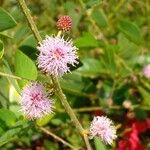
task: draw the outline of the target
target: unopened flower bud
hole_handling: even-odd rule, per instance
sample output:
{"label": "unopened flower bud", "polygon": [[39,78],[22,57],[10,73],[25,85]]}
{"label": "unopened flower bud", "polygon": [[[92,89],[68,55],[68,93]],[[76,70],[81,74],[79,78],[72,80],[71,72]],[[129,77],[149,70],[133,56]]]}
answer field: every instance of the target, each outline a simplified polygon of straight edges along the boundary
{"label": "unopened flower bud", "polygon": [[72,20],[70,16],[61,16],[57,22],[57,26],[59,30],[65,31],[65,32],[70,30],[72,26]]}

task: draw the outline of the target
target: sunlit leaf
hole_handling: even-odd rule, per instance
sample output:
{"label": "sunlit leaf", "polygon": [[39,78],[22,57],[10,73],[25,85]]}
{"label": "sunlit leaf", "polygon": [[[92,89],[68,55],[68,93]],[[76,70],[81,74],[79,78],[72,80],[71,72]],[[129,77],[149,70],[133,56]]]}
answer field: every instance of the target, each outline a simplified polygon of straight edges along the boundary
{"label": "sunlit leaf", "polygon": [[[36,80],[37,76],[37,70],[35,65],[33,61],[27,56],[22,52],[19,50],[16,51],[15,60],[15,71],[17,76],[31,80]],[[25,81],[18,81],[20,82],[22,86],[26,83],[27,83],[27,80],[23,80]]]}
{"label": "sunlit leaf", "polygon": [[17,102],[18,103],[20,99],[20,95],[19,94],[14,87],[15,86],[10,85],[9,90],[9,101],[13,103],[13,102]]}
{"label": "sunlit leaf", "polygon": [[107,150],[105,146],[100,139],[101,138],[94,138],[94,142],[96,150]]}
{"label": "sunlit leaf", "polygon": [[93,36],[91,33],[84,33],[83,36],[80,37],[75,40],[75,45],[79,48],[83,48],[94,47],[98,47],[98,42]]}
{"label": "sunlit leaf", "polygon": [[53,118],[54,114],[53,112],[53,114],[49,114],[44,116],[44,117],[41,118],[36,120],[37,125],[39,126],[43,126],[49,123],[49,121]]}

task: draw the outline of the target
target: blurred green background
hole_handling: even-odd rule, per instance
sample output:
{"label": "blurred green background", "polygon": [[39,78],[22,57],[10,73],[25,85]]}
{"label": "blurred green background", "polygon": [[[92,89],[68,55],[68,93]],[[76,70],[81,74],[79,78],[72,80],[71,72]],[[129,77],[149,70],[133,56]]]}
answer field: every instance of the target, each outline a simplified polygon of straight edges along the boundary
{"label": "blurred green background", "polygon": [[[65,0],[26,0],[28,6],[32,13],[33,18],[42,36],[55,34],[56,35],[58,31],[56,25],[59,16],[70,15],[73,21],[73,26],[71,31],[65,34],[65,36],[73,39],[75,45],[79,48],[78,52],[81,62],[76,68],[72,68],[72,74],[65,75],[60,81],[62,88],[66,94],[69,102],[76,113],[80,121],[85,128],[89,128],[93,116],[98,115],[106,115],[113,120],[118,129],[118,138],[114,143],[112,147],[106,146],[97,139],[91,140],[93,149],[98,150],[117,149],[118,142],[122,137],[126,129],[124,126],[129,120],[134,119],[140,121],[144,121],[150,117],[150,79],[143,76],[143,67],[150,64],[150,1],[148,0]],[[20,106],[19,102],[21,89],[28,81],[23,79],[21,80],[5,76],[12,74],[26,79],[42,81],[49,91],[53,91],[53,87],[49,85],[50,79],[42,74],[36,67],[37,49],[36,50],[37,43],[31,32],[27,22],[22,13],[16,0],[0,0],[0,83],[0,149],[4,150],[9,149],[63,150],[67,150],[68,148],[42,131],[41,126],[46,128],[57,135],[61,137],[73,145],[81,149],[85,149],[84,144],[81,138],[68,117],[59,101],[56,100],[56,108],[54,114],[35,121],[28,121],[19,110]],[[146,149],[150,148],[150,135],[145,134],[140,138],[140,142],[146,146]],[[52,95],[55,100],[56,98]]]}

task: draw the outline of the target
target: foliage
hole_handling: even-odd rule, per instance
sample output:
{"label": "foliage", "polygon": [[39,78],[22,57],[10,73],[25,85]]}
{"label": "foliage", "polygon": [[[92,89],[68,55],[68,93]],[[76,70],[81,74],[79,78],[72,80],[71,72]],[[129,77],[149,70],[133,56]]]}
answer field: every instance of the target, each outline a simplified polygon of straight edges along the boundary
{"label": "foliage", "polygon": [[[118,142],[123,136],[124,132],[131,127],[125,128],[129,121],[137,120],[144,121],[150,117],[150,79],[144,77],[142,70],[145,65],[150,64],[150,53],[149,51],[150,45],[148,41],[150,41],[149,22],[150,5],[148,0],[139,1],[131,0],[127,1],[123,0],[111,0],[107,1],[103,0],[81,0],[77,1],[53,0],[26,0],[29,8],[32,12],[33,18],[37,25],[42,37],[46,35],[57,34],[56,22],[58,17],[66,14],[72,17],[73,21],[73,27],[71,31],[65,34],[73,39],[75,45],[79,48],[78,52],[80,59],[80,65],[72,69],[72,74],[67,74],[60,79],[61,86],[67,97],[69,102],[76,113],[80,121],[85,128],[89,128],[92,119],[94,115],[104,114],[110,117],[115,123],[118,128],[118,140],[112,145],[111,149],[116,149]],[[45,127],[75,146],[84,148],[84,144],[79,136],[70,119],[65,112],[63,107],[53,94],[55,100],[56,106],[55,114],[46,116],[40,120],[32,121],[27,120],[20,111],[20,96],[22,87],[31,80],[37,80],[43,82],[52,95],[54,90],[50,83],[50,78],[44,75],[37,69],[36,60],[38,52],[36,48],[37,43],[29,27],[27,22],[19,8],[17,1],[12,0],[2,1],[0,3],[0,125],[0,143],[1,149],[29,149],[41,147],[52,150],[59,149],[67,149],[69,148],[42,132],[41,127]],[[111,148],[105,145],[96,138],[90,141],[95,150],[105,150]],[[146,146],[150,143],[150,139],[149,135],[143,133],[140,142]],[[127,107],[126,102],[131,104]]]}

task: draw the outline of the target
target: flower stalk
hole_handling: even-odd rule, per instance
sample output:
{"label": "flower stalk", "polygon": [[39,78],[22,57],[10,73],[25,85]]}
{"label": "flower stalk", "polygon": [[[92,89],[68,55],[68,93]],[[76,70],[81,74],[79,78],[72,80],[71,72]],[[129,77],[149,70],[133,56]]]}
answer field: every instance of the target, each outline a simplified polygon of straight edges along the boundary
{"label": "flower stalk", "polygon": [[49,130],[43,127],[40,127],[41,130],[45,133],[49,135],[55,139],[56,140],[62,143],[70,148],[74,150],[76,150],[78,149],[63,139],[59,137],[53,133]]}
{"label": "flower stalk", "polygon": [[[70,117],[75,126],[80,133],[86,144],[88,150],[91,150],[92,149],[89,142],[88,137],[88,135],[83,131],[85,131],[80,123],[72,109],[69,104],[66,97],[61,88],[59,81],[57,77],[53,75],[51,75],[51,78],[55,88],[55,93],[62,103],[65,108],[66,111]],[[24,0],[18,0],[18,2],[22,11],[24,14],[33,33],[37,41],[40,42],[42,41],[42,39],[36,26],[34,21],[26,4]]]}

